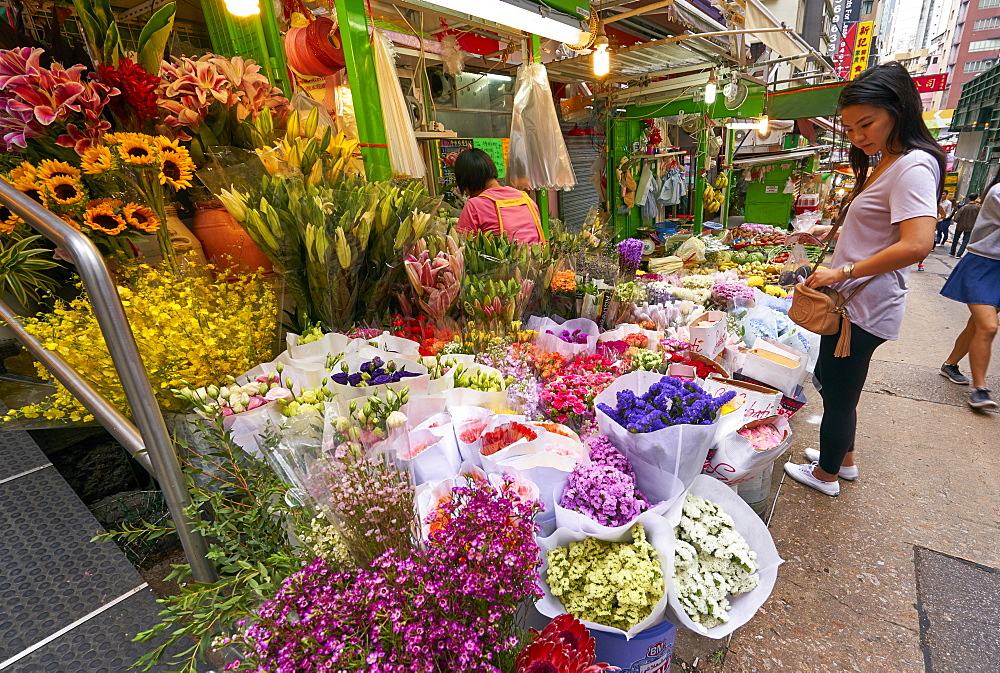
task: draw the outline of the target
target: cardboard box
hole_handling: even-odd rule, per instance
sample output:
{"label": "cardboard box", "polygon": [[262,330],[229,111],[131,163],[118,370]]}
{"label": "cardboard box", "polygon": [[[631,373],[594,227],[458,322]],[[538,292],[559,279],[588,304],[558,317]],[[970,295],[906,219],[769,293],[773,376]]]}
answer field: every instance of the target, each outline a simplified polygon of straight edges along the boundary
{"label": "cardboard box", "polygon": [[[727,338],[726,325],[727,313],[720,311],[710,311],[700,315],[692,321],[689,327],[689,341],[692,345],[691,350],[699,353],[710,359],[715,359],[725,346]],[[696,326],[700,323],[708,323],[702,326]]]}
{"label": "cardboard box", "polygon": [[736,396],[730,404],[743,403],[738,409],[748,421],[768,418],[780,414],[782,393],[774,388],[718,376],[712,376],[703,383],[704,390],[714,396],[731,390],[736,392]]}
{"label": "cardboard box", "polygon": [[747,355],[742,371],[747,377],[755,379],[775,388],[786,395],[793,397],[807,374],[806,368],[808,355],[790,347],[767,339],[759,338],[754,343],[755,347]]}

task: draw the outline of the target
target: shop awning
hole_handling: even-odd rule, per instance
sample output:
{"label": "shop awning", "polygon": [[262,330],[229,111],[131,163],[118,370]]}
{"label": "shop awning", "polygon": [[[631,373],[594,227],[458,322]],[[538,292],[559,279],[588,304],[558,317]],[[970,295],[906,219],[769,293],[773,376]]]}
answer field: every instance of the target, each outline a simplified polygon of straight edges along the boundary
{"label": "shop awning", "polygon": [[816,155],[822,151],[828,150],[833,146],[829,145],[823,145],[792,150],[776,152],[770,152],[765,154],[750,156],[744,158],[738,157],[733,160],[733,164],[734,168],[775,163],[779,163],[783,161],[794,160]]}
{"label": "shop awning", "polygon": [[[802,54],[806,50],[794,38],[784,33],[776,32],[774,33],[762,33],[755,35],[756,39],[760,40],[779,56],[786,58]],[[745,22],[745,27],[749,29],[765,29],[784,25],[770,13],[767,8],[755,0],[747,0],[744,10]],[[801,58],[790,61],[801,70],[805,70],[806,64],[806,58]]]}
{"label": "shop awning", "polygon": [[846,82],[835,82],[828,84],[816,85],[790,89],[769,94],[767,102],[767,115],[774,119],[798,119],[831,117],[836,114],[839,95]]}

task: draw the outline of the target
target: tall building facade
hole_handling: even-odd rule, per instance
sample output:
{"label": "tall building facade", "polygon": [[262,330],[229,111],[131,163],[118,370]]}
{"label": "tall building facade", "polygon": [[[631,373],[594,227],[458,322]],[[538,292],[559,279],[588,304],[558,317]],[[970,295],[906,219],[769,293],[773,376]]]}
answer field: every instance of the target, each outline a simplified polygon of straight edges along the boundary
{"label": "tall building facade", "polygon": [[946,44],[946,71],[949,76],[949,87],[936,102],[940,109],[954,108],[960,98],[962,85],[1000,61],[1000,0],[955,0],[952,6],[946,39],[950,37],[950,44]]}

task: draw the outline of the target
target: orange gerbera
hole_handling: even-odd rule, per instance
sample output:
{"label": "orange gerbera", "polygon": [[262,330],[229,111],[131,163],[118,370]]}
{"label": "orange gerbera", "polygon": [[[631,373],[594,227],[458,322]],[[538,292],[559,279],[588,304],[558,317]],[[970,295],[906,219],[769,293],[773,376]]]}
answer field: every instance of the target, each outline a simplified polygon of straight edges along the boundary
{"label": "orange gerbera", "polygon": [[121,215],[117,214],[115,208],[109,203],[103,203],[89,208],[88,208],[84,216],[84,224],[92,229],[112,236],[119,234],[127,228],[127,224]]}
{"label": "orange gerbera", "polygon": [[48,159],[42,161],[38,167],[38,175],[43,180],[47,180],[54,177],[61,176],[69,177],[74,180],[79,180],[81,173],[79,169],[64,161],[57,161]]}
{"label": "orange gerbera", "polygon": [[160,220],[152,209],[143,205],[132,203],[123,205],[122,214],[126,222],[137,229],[149,233],[157,231],[161,225]]}

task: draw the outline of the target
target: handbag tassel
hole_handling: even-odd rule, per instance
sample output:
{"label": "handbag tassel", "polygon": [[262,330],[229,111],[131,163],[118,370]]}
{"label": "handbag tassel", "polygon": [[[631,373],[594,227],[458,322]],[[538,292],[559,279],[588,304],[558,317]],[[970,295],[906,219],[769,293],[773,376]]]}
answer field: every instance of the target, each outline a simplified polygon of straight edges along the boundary
{"label": "handbag tassel", "polygon": [[834,358],[842,358],[850,356],[851,346],[851,322],[845,311],[842,315],[842,322],[840,332],[840,336],[837,343],[834,354]]}

